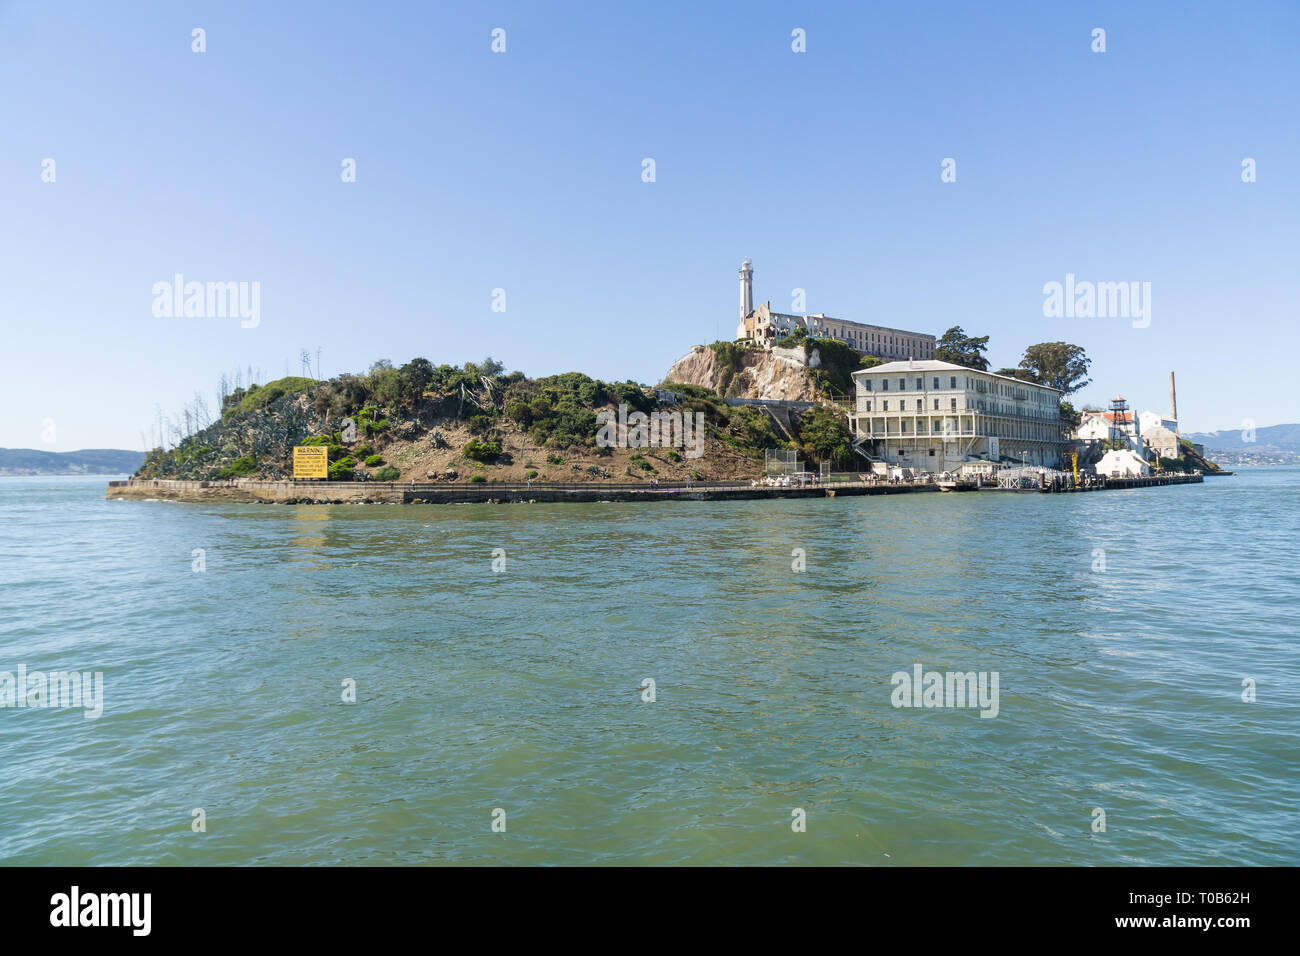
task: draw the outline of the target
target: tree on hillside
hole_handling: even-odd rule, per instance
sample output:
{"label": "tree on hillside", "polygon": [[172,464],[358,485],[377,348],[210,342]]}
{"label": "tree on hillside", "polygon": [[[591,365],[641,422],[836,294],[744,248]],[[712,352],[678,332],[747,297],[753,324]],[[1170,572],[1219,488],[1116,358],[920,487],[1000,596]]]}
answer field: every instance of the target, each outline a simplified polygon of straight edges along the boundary
{"label": "tree on hillside", "polygon": [[1088,372],[1091,361],[1080,346],[1058,341],[1035,344],[1027,348],[1019,364],[1020,368],[1031,372],[1038,383],[1060,390],[1065,395],[1071,394],[1091,383]]}
{"label": "tree on hillside", "polygon": [[406,379],[409,386],[416,394],[422,394],[423,390],[427,388],[434,379],[434,367],[430,361],[422,357],[416,357],[401,367],[400,371]]}
{"label": "tree on hillside", "polygon": [[960,326],[953,326],[937,342],[934,358],[938,360],[987,372],[989,366],[988,360],[981,354],[988,349],[989,336],[977,337],[968,336]]}
{"label": "tree on hillside", "polygon": [[434,378],[435,370],[431,362],[423,357],[416,357],[402,366],[398,370],[401,378],[402,402],[408,407],[414,407],[421,401]]}
{"label": "tree on hillside", "polygon": [[392,409],[396,409],[402,406],[405,394],[404,379],[400,370],[394,368],[389,360],[380,360],[373,363],[367,377],[370,394],[383,406]]}
{"label": "tree on hillside", "polygon": [[1081,422],[1082,415],[1070,402],[1062,400],[1059,406],[1060,421],[1065,428],[1072,431],[1078,428]]}
{"label": "tree on hillside", "polygon": [[501,374],[505,368],[504,364],[488,356],[480,363],[476,365],[471,362],[465,363],[465,371],[471,374],[483,377],[493,378]]}
{"label": "tree on hillside", "polygon": [[812,406],[801,416],[797,427],[801,450],[805,456],[820,461],[828,461],[843,466],[852,460],[851,436],[844,419],[822,406]]}
{"label": "tree on hillside", "polygon": [[1038,382],[1034,373],[1026,369],[1020,368],[999,368],[994,374],[1020,379],[1029,382]]}

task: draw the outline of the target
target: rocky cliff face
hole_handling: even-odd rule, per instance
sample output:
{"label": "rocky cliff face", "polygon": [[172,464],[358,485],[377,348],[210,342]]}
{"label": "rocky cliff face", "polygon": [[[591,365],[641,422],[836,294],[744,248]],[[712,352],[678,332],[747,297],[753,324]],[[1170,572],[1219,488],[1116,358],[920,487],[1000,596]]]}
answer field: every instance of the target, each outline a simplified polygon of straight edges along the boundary
{"label": "rocky cliff face", "polygon": [[808,373],[808,365],[817,366],[818,358],[816,349],[806,361],[801,349],[739,350],[727,357],[710,347],[697,346],[674,364],[665,377],[665,383],[674,382],[708,387],[727,397],[778,400],[811,401],[816,399],[815,386]]}

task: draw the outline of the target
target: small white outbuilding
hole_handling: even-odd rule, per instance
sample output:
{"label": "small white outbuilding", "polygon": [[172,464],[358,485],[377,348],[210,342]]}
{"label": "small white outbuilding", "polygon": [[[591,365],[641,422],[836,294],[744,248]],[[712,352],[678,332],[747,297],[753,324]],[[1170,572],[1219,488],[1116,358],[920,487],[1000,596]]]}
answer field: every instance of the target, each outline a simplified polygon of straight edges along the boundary
{"label": "small white outbuilding", "polygon": [[1097,474],[1106,477],[1138,477],[1150,475],[1151,470],[1147,462],[1130,449],[1109,450],[1095,466]]}

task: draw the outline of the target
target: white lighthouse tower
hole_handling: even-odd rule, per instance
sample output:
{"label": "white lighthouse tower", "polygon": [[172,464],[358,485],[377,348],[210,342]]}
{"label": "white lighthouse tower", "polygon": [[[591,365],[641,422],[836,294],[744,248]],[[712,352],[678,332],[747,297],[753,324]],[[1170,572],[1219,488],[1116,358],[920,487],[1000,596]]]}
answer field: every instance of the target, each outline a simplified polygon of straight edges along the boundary
{"label": "white lighthouse tower", "polygon": [[750,259],[746,258],[739,271],[740,283],[740,319],[743,326],[744,319],[753,311],[752,284],[753,272]]}

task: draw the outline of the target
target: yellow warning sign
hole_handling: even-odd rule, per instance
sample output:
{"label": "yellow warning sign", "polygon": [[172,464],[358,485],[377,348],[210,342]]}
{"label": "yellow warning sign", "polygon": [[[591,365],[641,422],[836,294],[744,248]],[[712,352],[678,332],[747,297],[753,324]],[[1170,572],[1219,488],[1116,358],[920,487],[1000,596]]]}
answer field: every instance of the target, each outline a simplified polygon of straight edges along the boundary
{"label": "yellow warning sign", "polygon": [[328,478],[328,448],[324,446],[298,446],[293,449],[293,475],[294,479],[305,478]]}

